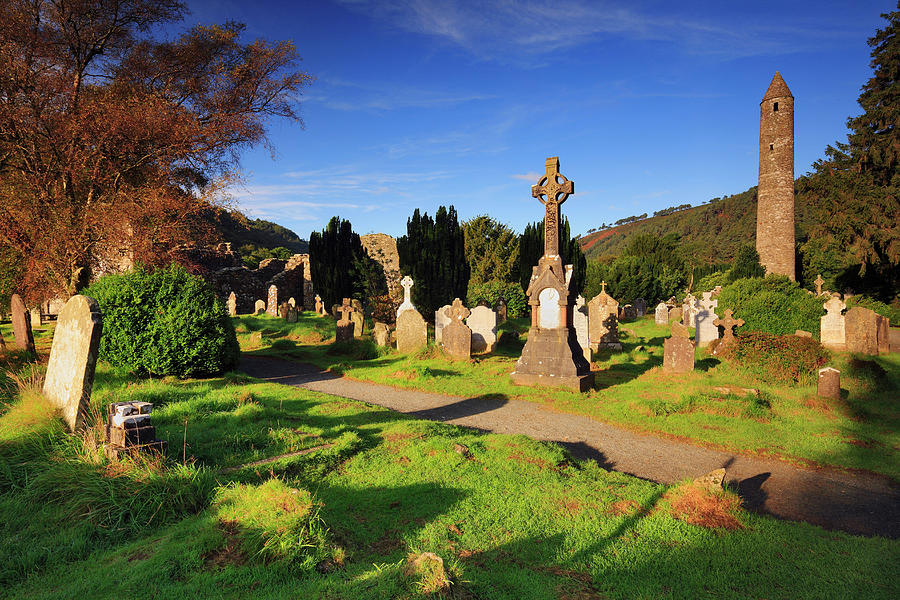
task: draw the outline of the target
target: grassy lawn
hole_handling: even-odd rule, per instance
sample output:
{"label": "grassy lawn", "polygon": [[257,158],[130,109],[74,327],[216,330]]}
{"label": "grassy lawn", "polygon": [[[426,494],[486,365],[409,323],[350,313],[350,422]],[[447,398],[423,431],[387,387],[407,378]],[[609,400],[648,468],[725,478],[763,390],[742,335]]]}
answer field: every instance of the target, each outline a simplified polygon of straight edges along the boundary
{"label": "grassy lawn", "polygon": [[[594,355],[595,387],[589,393],[512,386],[508,376],[521,352],[527,330],[526,320],[511,321],[501,326],[499,349],[492,355],[465,362],[447,360],[433,345],[411,356],[374,346],[369,336],[350,344],[332,348],[335,321],[304,312],[296,325],[268,316],[241,316],[234,321],[243,350],[249,354],[270,355],[306,361],[356,379],[427,391],[466,396],[492,395],[536,402],[560,411],[581,414],[639,431],[656,433],[745,454],[777,457],[794,462],[873,471],[900,481],[900,354],[866,357],[834,352],[827,364],[841,369],[844,395],[839,402],[817,398],[814,375],[799,384],[774,383],[768,375],[766,365],[731,364],[697,349],[695,371],[684,376],[662,373],[662,343],[669,334],[668,326],[655,326],[652,316],[619,325],[624,351]],[[759,390],[759,396],[749,395],[743,389]],[[251,337],[262,333],[262,343]]]}
{"label": "grassy lawn", "polygon": [[[895,598],[899,593],[895,573],[900,550],[898,541],[862,538],[744,512],[731,492],[712,494],[690,485],[661,486],[573,460],[560,447],[519,436],[492,435],[415,419],[377,407],[295,388],[256,382],[236,373],[210,380],[137,380],[100,365],[92,401],[97,413],[106,402],[125,399],[154,401],[157,434],[169,442],[168,457],[109,463],[96,446],[98,427],[80,436],[67,435],[39,393],[40,367],[35,376],[17,353],[8,353],[0,363],[18,375],[0,375],[0,587],[3,598],[262,598],[371,599],[444,597],[478,599],[712,598]],[[445,569],[408,570],[408,556],[430,551],[442,559]],[[493,357],[474,365],[455,365],[453,369],[498,369],[498,385],[505,385],[498,368],[509,363]],[[414,363],[389,354],[378,369],[411,370]],[[419,362],[424,369],[451,368],[433,357]],[[431,374],[427,378],[457,378],[463,386],[467,377]],[[258,319],[248,322],[275,326],[278,321]],[[291,335],[311,335],[311,325]],[[593,399],[612,390],[601,385]],[[321,358],[326,356],[313,347],[305,351]]]}

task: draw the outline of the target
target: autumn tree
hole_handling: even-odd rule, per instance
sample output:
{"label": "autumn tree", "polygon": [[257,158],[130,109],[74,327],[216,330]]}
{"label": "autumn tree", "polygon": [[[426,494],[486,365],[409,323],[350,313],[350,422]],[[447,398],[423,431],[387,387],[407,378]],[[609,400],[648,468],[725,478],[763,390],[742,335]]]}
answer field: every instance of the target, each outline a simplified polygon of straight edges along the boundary
{"label": "autumn tree", "polygon": [[153,265],[166,262],[168,253],[175,245],[198,239],[212,193],[235,166],[240,149],[266,141],[266,122],[272,116],[297,121],[296,94],[310,81],[309,75],[295,69],[298,58],[291,42],[240,41],[244,27],[236,23],[194,27],[170,42],[153,39],[150,31],[181,20],[185,6],[174,0],[9,0],[0,4],[0,244],[11,247],[21,256],[24,269],[23,291],[32,301],[57,293],[74,293],[119,250],[135,260]]}

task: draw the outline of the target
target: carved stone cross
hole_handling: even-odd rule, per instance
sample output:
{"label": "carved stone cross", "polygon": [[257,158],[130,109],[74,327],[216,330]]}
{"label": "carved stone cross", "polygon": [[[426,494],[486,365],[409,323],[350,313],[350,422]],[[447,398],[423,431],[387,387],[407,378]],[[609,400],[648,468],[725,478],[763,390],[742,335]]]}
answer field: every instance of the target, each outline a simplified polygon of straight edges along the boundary
{"label": "carved stone cross", "polygon": [[[542,202],[545,206],[545,256],[559,256],[559,212],[560,206],[574,191],[574,184],[559,173],[559,157],[550,157],[545,162],[545,175],[541,177],[536,185],[532,187],[532,196]],[[546,196],[546,200],[541,197]]]}
{"label": "carved stone cross", "polygon": [[464,306],[459,298],[455,298],[453,302],[449,311],[450,316],[452,320],[460,321],[460,322],[466,318],[470,315],[470,310]]}
{"label": "carved stone cross", "polygon": [[712,298],[712,292],[703,292],[702,296],[703,298],[699,303],[702,308],[707,311],[710,311],[718,306],[718,301],[713,299]]}
{"label": "carved stone cross", "polygon": [[819,274],[814,282],[816,286],[816,295],[818,296],[822,294],[822,285],[824,284],[824,280],[822,278],[820,274]]}
{"label": "carved stone cross", "polygon": [[414,282],[408,274],[401,279],[400,283],[404,290],[404,304],[411,304],[411,287],[413,286]]}
{"label": "carved stone cross", "polygon": [[605,287],[607,284],[604,279],[604,281],[601,282],[601,293],[603,294],[607,293],[605,291]]}
{"label": "carved stone cross", "polygon": [[724,332],[721,344],[729,344],[734,342],[733,328],[736,326],[741,326],[744,324],[744,320],[739,318],[734,320],[733,315],[733,311],[730,309],[726,309],[724,313],[724,319],[717,318],[713,322],[714,325],[724,327]]}
{"label": "carved stone cross", "polygon": [[342,316],[340,321],[349,322],[350,316],[354,311],[349,298],[344,298],[343,303],[339,310]]}
{"label": "carved stone cross", "polygon": [[844,302],[838,297],[832,296],[823,304],[823,308],[827,311],[827,316],[834,318],[841,315],[841,313],[846,307],[846,303]]}

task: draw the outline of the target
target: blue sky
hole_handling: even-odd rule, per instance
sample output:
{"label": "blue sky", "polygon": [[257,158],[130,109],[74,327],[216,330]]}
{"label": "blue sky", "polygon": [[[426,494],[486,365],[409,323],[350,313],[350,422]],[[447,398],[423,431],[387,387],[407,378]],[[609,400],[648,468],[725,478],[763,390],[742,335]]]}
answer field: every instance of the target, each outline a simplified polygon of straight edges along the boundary
{"label": "blue sky", "polygon": [[407,219],[416,207],[432,215],[439,205],[454,205],[463,220],[485,213],[519,230],[543,217],[542,206],[529,194],[548,156],[560,156],[561,172],[575,182],[575,194],[562,206],[575,234],[629,216],[743,191],[758,182],[759,103],[776,70],[781,72],[795,97],[795,169],[798,176],[808,171],[829,143],[846,138],[846,118],[859,113],[859,87],[870,77],[868,39],[885,21],[878,16],[895,8],[887,1],[696,2],[489,0],[455,2],[438,0],[190,1],[189,23],[236,20],[247,24],[246,38],[292,39],[303,61],[301,67],[317,78],[300,97],[304,129],[291,122],[271,121],[269,130],[276,156],[262,147],[245,152],[241,163],[242,183],[229,189],[240,211],[285,225],[305,239],[336,214],[350,220],[358,233],[404,234]]}

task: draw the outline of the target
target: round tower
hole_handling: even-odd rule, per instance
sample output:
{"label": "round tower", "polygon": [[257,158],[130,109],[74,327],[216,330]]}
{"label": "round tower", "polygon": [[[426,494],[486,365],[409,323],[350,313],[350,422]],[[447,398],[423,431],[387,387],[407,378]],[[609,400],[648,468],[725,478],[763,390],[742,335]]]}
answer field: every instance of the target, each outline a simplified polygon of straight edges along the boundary
{"label": "round tower", "polygon": [[781,274],[795,280],[794,181],[794,98],[779,72],[777,71],[760,104],[760,144],[756,246],[761,262],[767,273]]}

